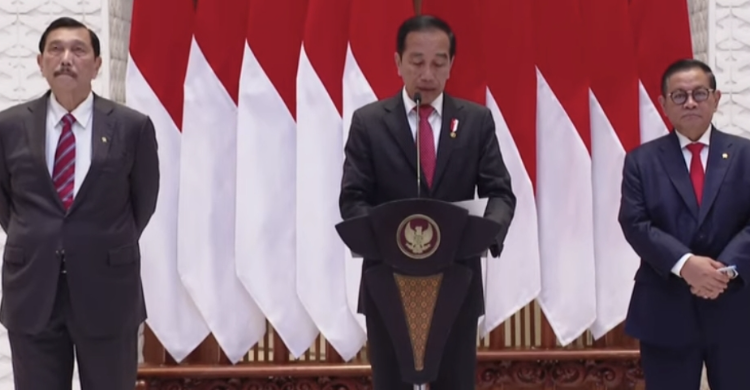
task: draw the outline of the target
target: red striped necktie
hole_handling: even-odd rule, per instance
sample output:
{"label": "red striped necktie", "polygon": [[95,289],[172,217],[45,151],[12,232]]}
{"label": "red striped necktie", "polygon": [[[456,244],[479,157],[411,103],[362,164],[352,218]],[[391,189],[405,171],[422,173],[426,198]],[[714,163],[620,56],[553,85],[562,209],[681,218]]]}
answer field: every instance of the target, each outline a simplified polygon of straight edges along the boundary
{"label": "red striped necktie", "polygon": [[67,211],[73,202],[75,163],[75,159],[76,153],[75,146],[75,137],[72,131],[73,124],[77,120],[70,114],[66,114],[62,120],[62,131],[58,143],[55,155],[55,160],[53,170],[53,182],[63,204]]}

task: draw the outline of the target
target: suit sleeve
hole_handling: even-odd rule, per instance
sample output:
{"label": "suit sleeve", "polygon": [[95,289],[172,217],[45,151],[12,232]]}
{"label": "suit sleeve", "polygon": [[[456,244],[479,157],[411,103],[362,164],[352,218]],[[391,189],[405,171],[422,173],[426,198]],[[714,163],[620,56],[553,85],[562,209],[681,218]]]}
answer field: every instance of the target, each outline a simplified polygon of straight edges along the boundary
{"label": "suit sleeve", "polygon": [[345,160],[343,166],[343,174],[339,202],[341,216],[345,220],[361,216],[367,215],[372,205],[372,198],[375,186],[374,170],[371,158],[371,146],[360,113],[356,111],[353,116],[348,138],[345,147]]}
{"label": "suit sleeve", "polygon": [[621,193],[621,202],[618,219],[622,229],[624,236],[635,252],[664,278],[668,278],[672,274],[672,269],[681,257],[690,252],[688,247],[671,235],[652,225],[646,206],[640,172],[637,162],[630,152],[625,156]]}
{"label": "suit sleeve", "polygon": [[477,190],[479,198],[489,198],[486,206],[485,217],[501,224],[501,229],[496,238],[496,242],[489,248],[492,256],[498,257],[502,250],[504,241],[515,212],[516,198],[512,190],[510,176],[502,157],[495,129],[495,123],[489,110],[484,110],[481,132],[481,147],[479,157],[479,165],[477,183]]}
{"label": "suit sleeve", "polygon": [[5,232],[7,233],[8,226],[10,221],[10,211],[11,207],[10,194],[10,174],[7,168],[6,162],[5,149],[2,142],[3,124],[0,122],[0,225]]}
{"label": "suit sleeve", "polygon": [[138,135],[134,157],[134,163],[130,177],[131,198],[136,227],[140,236],[147,225],[155,210],[159,189],[160,173],[158,155],[158,150],[154,126],[150,118],[147,118],[144,122]]}
{"label": "suit sleeve", "polygon": [[739,233],[735,235],[716,260],[727,265],[733,265],[737,267],[737,271],[739,275],[736,279],[742,286],[746,285],[744,278],[750,274],[750,219]]}

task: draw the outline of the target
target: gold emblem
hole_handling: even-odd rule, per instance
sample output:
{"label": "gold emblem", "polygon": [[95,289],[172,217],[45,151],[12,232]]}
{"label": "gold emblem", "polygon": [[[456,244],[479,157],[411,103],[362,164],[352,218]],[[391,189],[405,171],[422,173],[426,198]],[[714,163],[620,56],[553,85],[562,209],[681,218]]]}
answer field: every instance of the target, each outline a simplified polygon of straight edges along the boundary
{"label": "gold emblem", "polygon": [[433,219],[421,214],[415,214],[404,219],[399,226],[396,239],[400,250],[407,256],[414,259],[423,259],[428,257],[435,253],[440,243],[440,231],[438,226]]}

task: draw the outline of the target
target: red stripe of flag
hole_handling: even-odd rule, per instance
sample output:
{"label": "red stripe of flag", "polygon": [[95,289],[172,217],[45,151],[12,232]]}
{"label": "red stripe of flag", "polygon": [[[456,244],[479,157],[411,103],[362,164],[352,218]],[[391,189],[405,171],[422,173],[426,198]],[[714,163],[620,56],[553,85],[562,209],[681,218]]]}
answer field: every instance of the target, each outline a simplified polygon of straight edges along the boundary
{"label": "red stripe of flag", "polygon": [[358,65],[378,99],[392,96],[403,87],[403,81],[398,75],[393,55],[396,51],[397,35],[398,27],[409,17],[414,16],[414,5],[412,0],[352,0],[350,27],[350,42],[352,53]]}
{"label": "red stripe of flag", "polygon": [[[193,32],[193,21],[195,10],[191,2],[180,0],[162,0],[158,1],[134,1],[129,51],[136,65],[147,82],[169,114],[178,129],[182,128],[184,84]],[[163,26],[168,19],[169,29]]]}
{"label": "red stripe of flag", "polygon": [[579,1],[539,0],[534,2],[534,7],[536,62],[542,74],[574,125],[587,149],[591,151],[590,121],[589,112],[589,81],[584,61],[583,48],[582,42],[584,38]]}
{"label": "red stripe of flag", "polygon": [[630,0],[629,11],[636,46],[640,79],[654,104],[658,109],[667,127],[671,130],[671,124],[664,114],[658,101],[658,97],[661,93],[661,78],[663,73],[671,63],[681,59],[692,58],[693,54],[689,20],[689,14],[687,0]]}
{"label": "red stripe of flag", "polygon": [[225,1],[202,1],[198,3],[198,10],[196,18],[195,39],[209,65],[232,99],[237,104],[239,89],[239,81],[243,57],[244,39],[247,22],[247,0],[227,0]]}
{"label": "red stripe of flag", "polygon": [[305,23],[305,19],[308,6],[308,0],[250,0],[249,13],[247,28],[247,41],[255,57],[289,109],[292,117],[296,117],[296,75]]}
{"label": "red stripe of flag", "polygon": [[587,67],[590,77],[591,88],[618,136],[626,152],[640,145],[639,116],[639,79],[633,39],[631,34],[627,0],[610,1],[592,0],[581,0],[582,6],[581,11],[584,22],[585,33],[588,47],[585,52]]}
{"label": "red stripe of flag", "polygon": [[450,26],[457,38],[461,43],[452,67],[450,78],[446,86],[446,92],[454,96],[470,100],[483,105],[486,103],[486,95],[487,81],[484,57],[485,49],[483,35],[482,11],[484,0],[422,0],[422,14],[433,15],[446,21]]}
{"label": "red stripe of flag", "polygon": [[311,64],[324,86],[340,115],[342,115],[343,107],[343,85],[342,81],[345,62],[349,31],[349,15],[351,11],[351,0],[310,0],[305,29],[305,50]]}
{"label": "red stripe of flag", "polygon": [[536,185],[536,126],[537,82],[534,43],[533,2],[513,0],[487,0],[484,24],[487,44],[485,50],[488,86],[500,110],[518,149],[532,183]]}

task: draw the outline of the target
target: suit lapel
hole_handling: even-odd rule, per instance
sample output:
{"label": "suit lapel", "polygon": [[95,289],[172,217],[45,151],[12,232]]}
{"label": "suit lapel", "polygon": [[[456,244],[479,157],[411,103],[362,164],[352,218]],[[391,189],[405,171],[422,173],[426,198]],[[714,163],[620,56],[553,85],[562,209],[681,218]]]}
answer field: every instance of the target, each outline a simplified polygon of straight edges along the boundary
{"label": "suit lapel", "polygon": [[80,201],[86,194],[91,186],[93,181],[99,173],[101,167],[105,162],[108,156],[110,146],[113,141],[113,136],[116,125],[115,119],[110,115],[114,108],[110,102],[94,95],[94,101],[92,114],[91,163],[88,173],[84,178],[80,188],[69,211],[70,212],[74,211],[81,202]]}
{"label": "suit lapel", "polygon": [[677,137],[673,131],[665,140],[662,144],[660,148],[662,152],[659,156],[670,179],[693,216],[698,219],[698,206],[687,167]]}
{"label": "suit lapel", "polygon": [[449,160],[457,142],[455,138],[450,138],[450,122],[454,119],[458,119],[460,123],[464,122],[462,118],[457,118],[459,112],[462,107],[456,103],[454,99],[445,94],[444,95],[443,109],[442,116],[442,120],[436,159],[436,166],[433,180],[432,193],[438,187],[444,174],[447,169]]}
{"label": "suit lapel", "polygon": [[416,162],[417,156],[415,143],[405,110],[403,101],[400,94],[385,102],[384,107],[388,112],[385,118],[386,127],[395,140],[412,170],[416,173]]}
{"label": "suit lapel", "polygon": [[731,140],[724,134],[712,127],[711,137],[705,175],[703,197],[698,220],[699,225],[702,223],[716,198],[727,171],[732,161],[731,145]]}
{"label": "suit lapel", "polygon": [[63,205],[58,195],[51,177],[48,166],[46,152],[46,136],[48,99],[51,95],[50,90],[40,98],[30,104],[29,107],[30,114],[25,121],[25,126],[28,134],[29,146],[33,158],[43,172],[53,201],[62,209]]}

